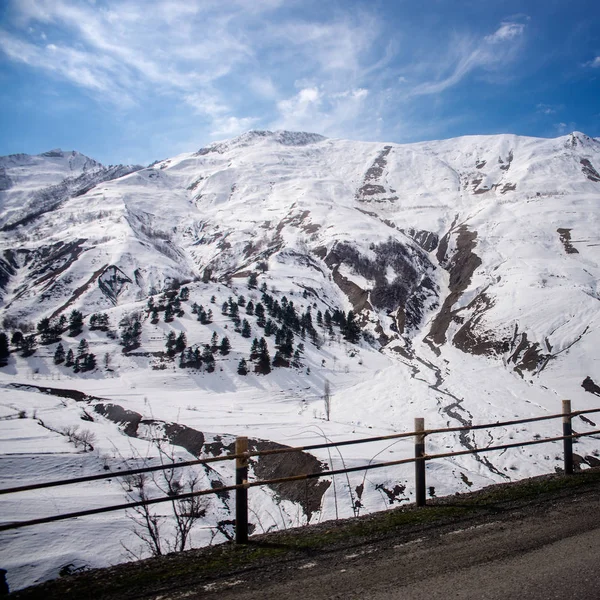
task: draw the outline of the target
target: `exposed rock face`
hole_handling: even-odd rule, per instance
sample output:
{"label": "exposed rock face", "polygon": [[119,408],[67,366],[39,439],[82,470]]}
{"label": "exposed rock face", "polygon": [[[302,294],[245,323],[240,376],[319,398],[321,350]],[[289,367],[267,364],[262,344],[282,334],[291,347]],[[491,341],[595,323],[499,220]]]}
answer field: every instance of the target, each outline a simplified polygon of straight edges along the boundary
{"label": "exposed rock face", "polygon": [[[302,474],[318,473],[325,471],[325,465],[312,455],[304,452],[294,452],[290,453],[276,454],[260,457],[254,465],[254,472],[259,479],[273,479]],[[312,514],[320,510],[322,497],[331,484],[329,481],[314,479],[296,482],[288,482],[280,484],[274,484],[270,486],[281,499],[301,504],[309,522]],[[286,447],[276,443],[259,440],[250,440],[249,445],[253,451],[262,451]]]}
{"label": "exposed rock face", "polygon": [[387,158],[392,148],[391,146],[384,146],[372,164],[366,172],[364,177],[362,186],[356,191],[356,200],[363,202],[393,202],[397,200],[399,196],[394,195],[395,191],[387,188],[384,184],[384,175],[387,164]]}
{"label": "exposed rock face", "polygon": [[[477,232],[468,230],[465,225],[461,225],[455,231],[451,231],[442,238],[437,251],[437,257],[440,264],[450,274],[449,287],[449,293],[444,302],[429,331],[428,338],[435,344],[439,346],[446,342],[446,333],[450,324],[456,313],[452,308],[470,283],[473,273],[482,264],[480,259],[473,251],[476,245]],[[447,256],[449,241],[452,234],[456,234],[456,248],[451,257]],[[465,331],[462,337],[464,345],[466,342],[467,335]]]}
{"label": "exposed rock face", "polygon": [[119,296],[126,288],[127,284],[131,284],[132,280],[116,266],[112,265],[106,267],[102,273],[98,278],[98,285],[102,291],[111,301],[115,306],[118,302]]}
{"label": "exposed rock face", "polygon": [[590,180],[594,182],[600,182],[600,175],[596,169],[593,166],[589,159],[583,158],[579,160],[582,167],[582,171],[585,176]]}
{"label": "exposed rock face", "polygon": [[[387,242],[372,246],[371,250],[375,255],[375,260],[363,255],[353,246],[344,242],[336,244],[325,260],[326,264],[332,268],[336,282],[351,300],[356,310],[372,307],[398,313],[397,325],[399,333],[416,328],[421,323],[426,304],[437,299],[437,288],[430,276],[435,269],[426,254],[417,248],[412,248],[389,237]],[[369,293],[341,276],[337,272],[341,264],[346,265],[363,278],[373,283]]]}

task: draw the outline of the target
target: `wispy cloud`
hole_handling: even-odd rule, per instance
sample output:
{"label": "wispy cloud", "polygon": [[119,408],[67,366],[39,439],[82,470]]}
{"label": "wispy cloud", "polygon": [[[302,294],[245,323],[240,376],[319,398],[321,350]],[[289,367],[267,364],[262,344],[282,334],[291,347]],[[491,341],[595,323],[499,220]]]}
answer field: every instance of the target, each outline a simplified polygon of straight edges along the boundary
{"label": "wispy cloud", "polygon": [[538,103],[536,107],[536,112],[541,114],[548,115],[552,115],[557,113],[563,106],[551,105],[542,103]]}
{"label": "wispy cloud", "polygon": [[600,56],[597,56],[592,60],[585,64],[588,66],[594,68],[600,68]]}
{"label": "wispy cloud", "polygon": [[439,60],[443,66],[442,75],[431,81],[425,81],[415,86],[408,94],[415,96],[433,94],[438,94],[462,81],[466,76],[479,69],[486,71],[493,70],[513,59],[518,52],[520,38],[524,37],[525,25],[521,23],[503,22],[495,32],[478,39],[470,35],[464,36],[455,36],[446,54],[446,59]]}
{"label": "wispy cloud", "polygon": [[440,95],[461,83],[471,74],[505,71],[518,56],[527,33],[524,19],[511,18],[486,31],[466,31],[447,39],[429,39],[418,55],[412,53],[411,32],[391,30],[376,10],[339,5],[328,7],[311,0],[298,3],[291,0],[165,0],[150,3],[144,0],[7,0],[9,8],[0,29],[0,55],[85,91],[94,100],[133,116],[153,105],[164,111],[180,111],[202,123],[198,137],[227,137],[252,127],[311,130],[337,137],[373,138],[402,130],[407,114],[427,96]]}

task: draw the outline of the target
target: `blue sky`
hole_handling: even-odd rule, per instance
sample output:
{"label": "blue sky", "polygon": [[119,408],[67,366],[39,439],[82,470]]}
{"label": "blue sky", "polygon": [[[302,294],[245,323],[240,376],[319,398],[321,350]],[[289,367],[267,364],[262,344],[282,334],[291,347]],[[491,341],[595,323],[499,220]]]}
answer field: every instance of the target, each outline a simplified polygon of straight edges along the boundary
{"label": "blue sky", "polygon": [[76,149],[105,163],[145,163],[199,148],[213,140],[231,137],[249,129],[283,129],[313,131],[332,137],[377,141],[409,142],[471,134],[507,133],[552,137],[576,130],[600,137],[600,2],[596,0],[495,0],[131,0],[0,0],[0,155],[19,152],[38,153],[53,148]]}

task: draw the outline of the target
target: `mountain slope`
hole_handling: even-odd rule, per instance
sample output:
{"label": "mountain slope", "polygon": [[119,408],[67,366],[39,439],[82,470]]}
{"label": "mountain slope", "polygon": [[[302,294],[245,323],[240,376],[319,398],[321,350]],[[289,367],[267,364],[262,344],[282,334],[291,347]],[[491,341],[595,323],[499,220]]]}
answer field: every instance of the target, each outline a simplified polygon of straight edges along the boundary
{"label": "mountain slope", "polygon": [[[559,412],[561,398],[571,398],[576,409],[595,406],[599,394],[600,282],[600,142],[577,132],[553,140],[510,135],[477,136],[407,145],[354,142],[301,133],[256,131],[142,168],[106,168],[77,154],[0,159],[4,169],[0,278],[4,331],[33,335],[39,347],[32,353],[15,342],[7,366],[0,369],[7,416],[25,410],[25,424],[6,420],[5,449],[24,456],[11,459],[10,477],[40,477],[25,465],[25,445],[16,440],[39,435],[52,452],[69,445],[60,435],[61,422],[84,424],[97,435],[96,452],[111,456],[114,469],[120,455],[153,455],[152,437],[172,430],[176,423],[193,429],[197,445],[177,444],[180,457],[226,448],[235,434],[291,445],[412,429],[412,418],[424,416],[428,426],[441,427]],[[399,468],[354,475],[343,483],[335,480],[309,507],[272,489],[256,493],[254,526],[265,529],[379,509],[413,497],[411,470]],[[428,466],[428,482],[436,495],[545,472],[560,466],[560,445],[552,444],[498,454],[439,461]],[[430,453],[561,433],[550,421],[537,428],[434,436],[427,440]],[[333,466],[404,457],[412,451],[409,443],[350,448],[337,458],[318,452],[317,459]],[[69,388],[83,393],[59,402],[39,388],[23,389],[27,377],[53,380],[52,389]],[[583,463],[593,464],[597,441],[585,438],[575,448]],[[253,338],[264,338],[272,370],[266,375],[253,347]],[[207,511],[206,527],[227,519],[229,506],[224,501]],[[59,343],[74,354],[74,365],[54,361]],[[330,420],[326,420],[322,397],[326,380],[332,389]],[[29,198],[23,219],[17,219],[17,192]],[[67,321],[73,310],[82,311],[83,325],[73,328]],[[38,200],[53,186],[63,186],[50,203]],[[130,427],[113,415],[128,415],[138,425]],[[94,488],[101,495],[122,494],[122,490]],[[583,431],[596,426],[582,419],[574,427]],[[221,481],[231,480],[227,468],[217,471]],[[94,353],[97,365],[88,368],[87,354]],[[248,374],[239,373],[240,361],[247,361]],[[5,514],[14,514],[20,506],[8,504]],[[219,350],[225,337],[231,346],[226,353]],[[92,471],[99,459],[90,457],[86,463]],[[208,533],[198,533],[198,541],[209,543]],[[40,430],[40,419],[56,433]],[[74,491],[68,501],[82,503]],[[54,456],[46,464],[62,464]]]}

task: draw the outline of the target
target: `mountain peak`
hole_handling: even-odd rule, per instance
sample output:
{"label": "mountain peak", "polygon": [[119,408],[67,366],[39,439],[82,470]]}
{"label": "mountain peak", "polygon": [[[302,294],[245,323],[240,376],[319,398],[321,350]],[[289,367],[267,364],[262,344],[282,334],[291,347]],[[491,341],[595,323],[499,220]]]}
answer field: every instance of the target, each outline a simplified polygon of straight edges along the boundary
{"label": "mountain peak", "polygon": [[196,155],[202,155],[215,152],[218,153],[224,153],[234,148],[238,148],[252,145],[261,142],[274,142],[281,145],[288,146],[303,146],[324,141],[327,138],[319,134],[307,132],[296,132],[284,130],[278,130],[274,131],[266,130],[251,130],[231,139],[213,143],[206,147],[199,150]]}

